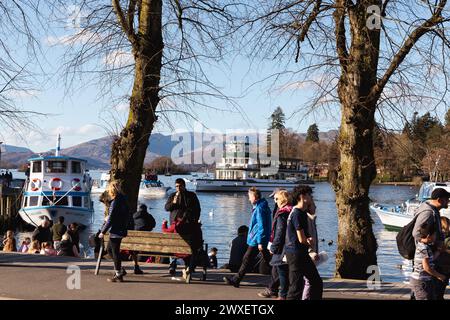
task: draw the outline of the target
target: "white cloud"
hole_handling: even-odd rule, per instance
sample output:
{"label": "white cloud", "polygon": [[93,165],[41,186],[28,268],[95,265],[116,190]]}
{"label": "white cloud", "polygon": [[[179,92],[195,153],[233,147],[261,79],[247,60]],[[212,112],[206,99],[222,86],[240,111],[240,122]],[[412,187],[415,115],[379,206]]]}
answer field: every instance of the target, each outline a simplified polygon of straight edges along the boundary
{"label": "white cloud", "polygon": [[134,59],[132,54],[129,52],[121,50],[113,50],[113,51],[106,55],[103,60],[103,61],[105,65],[117,68],[123,67],[134,64]]}
{"label": "white cloud", "polygon": [[31,89],[27,90],[18,90],[15,89],[8,91],[8,97],[14,99],[18,98],[21,99],[29,98],[33,98],[37,97],[40,93],[40,91]]}
{"label": "white cloud", "polygon": [[127,103],[123,103],[119,104],[114,107],[117,112],[127,112],[129,109],[129,104]]}
{"label": "white cloud", "polygon": [[51,46],[58,45],[63,45],[65,46],[81,44],[88,42],[100,43],[101,38],[99,35],[92,32],[88,31],[79,30],[77,33],[59,36],[50,36],[46,37],[44,41],[47,45]]}
{"label": "white cloud", "polygon": [[51,129],[50,134],[52,136],[57,136],[55,135],[60,134],[63,136],[86,136],[96,134],[98,134],[102,132],[102,128],[97,125],[91,124],[87,124],[80,127],[63,126],[59,126],[55,128]]}

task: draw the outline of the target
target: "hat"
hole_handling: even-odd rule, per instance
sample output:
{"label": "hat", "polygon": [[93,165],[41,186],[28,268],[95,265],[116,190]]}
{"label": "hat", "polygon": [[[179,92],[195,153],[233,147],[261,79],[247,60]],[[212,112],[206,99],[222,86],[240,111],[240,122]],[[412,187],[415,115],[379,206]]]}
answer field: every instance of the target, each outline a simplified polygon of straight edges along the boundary
{"label": "hat", "polygon": [[433,190],[431,195],[431,199],[435,200],[437,199],[446,198],[450,198],[450,193],[443,188],[437,188]]}

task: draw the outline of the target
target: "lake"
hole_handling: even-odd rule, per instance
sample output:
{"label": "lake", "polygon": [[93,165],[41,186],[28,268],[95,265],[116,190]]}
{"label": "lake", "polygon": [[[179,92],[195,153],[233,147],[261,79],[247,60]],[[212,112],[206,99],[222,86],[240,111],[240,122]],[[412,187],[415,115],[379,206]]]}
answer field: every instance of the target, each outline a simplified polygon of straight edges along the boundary
{"label": "lake", "polygon": [[[231,240],[237,235],[237,228],[241,225],[249,225],[251,213],[251,206],[245,193],[197,193],[202,207],[201,218],[205,242],[211,247],[216,247],[218,251],[218,262],[220,266],[228,262]],[[319,249],[328,252],[329,260],[318,268],[322,276],[332,276],[335,268],[334,262],[337,240],[337,213],[335,203],[335,195],[329,183],[315,183],[314,188],[314,197],[317,208],[317,223],[319,239],[326,239],[319,243]],[[409,267],[398,253],[395,239],[396,233],[385,230],[378,217],[373,215],[374,223],[373,227],[379,246],[377,253],[380,271],[383,281],[391,281],[400,282],[405,280],[408,273]],[[405,200],[414,197],[419,188],[406,186],[375,185],[371,187],[370,196],[372,201],[381,203],[398,204]],[[157,222],[156,231],[161,231],[161,222],[169,216],[164,207],[167,197],[157,198],[139,199],[146,204]],[[98,195],[93,195],[95,210],[92,224],[87,233],[94,233],[102,226],[104,207],[98,200]],[[174,182],[179,176],[159,176],[160,180],[167,186],[174,187]],[[101,171],[91,171],[91,176],[95,179],[99,179]],[[23,173],[14,172],[15,179],[23,177]],[[19,241],[30,233],[22,233],[18,235]],[[84,245],[87,249],[87,236],[83,236]],[[270,207],[274,207],[273,199],[268,199]],[[187,183],[188,190],[193,188],[192,183]],[[87,250],[88,255],[92,255],[92,250]],[[188,179],[192,176],[180,176]]]}

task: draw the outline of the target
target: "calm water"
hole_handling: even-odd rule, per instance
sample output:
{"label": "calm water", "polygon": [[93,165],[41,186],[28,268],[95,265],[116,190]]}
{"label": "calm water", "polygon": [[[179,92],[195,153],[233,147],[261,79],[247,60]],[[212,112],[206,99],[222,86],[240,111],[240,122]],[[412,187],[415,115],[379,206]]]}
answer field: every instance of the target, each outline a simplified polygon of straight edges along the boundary
{"label": "calm water", "polygon": [[[251,206],[245,193],[232,194],[228,193],[197,193],[202,207],[201,218],[203,225],[204,238],[210,247],[218,247],[218,260],[219,266],[227,263],[230,249],[231,240],[236,236],[237,228],[241,225],[248,225],[251,214]],[[337,235],[337,218],[334,193],[329,183],[316,183],[314,189],[314,196],[317,207],[317,222],[319,237],[326,240],[319,243],[319,249],[327,252],[330,258],[327,262],[318,268],[322,276],[331,276],[334,272],[334,257],[336,249]],[[403,258],[398,254],[395,239],[396,232],[385,231],[377,215],[373,216],[375,233],[378,241],[378,262],[383,281],[405,281],[405,268],[401,269],[398,267],[404,264]],[[402,186],[372,186],[370,194],[372,201],[391,204],[398,204],[407,199],[413,197],[419,189]],[[161,231],[161,223],[163,219],[168,219],[168,214],[164,208],[167,197],[157,198],[139,199],[146,204],[157,222],[156,231]],[[94,233],[100,228],[103,222],[103,215],[104,207],[98,200],[98,195],[92,195],[95,206],[95,212],[93,222],[88,233]],[[174,182],[177,176],[166,177],[160,176],[161,181],[167,186],[174,186]],[[92,177],[97,180],[100,176],[100,171],[91,171]],[[18,235],[20,239],[30,234],[23,233]],[[87,233],[83,241],[87,249]],[[273,209],[274,203],[270,198],[269,204]],[[187,183],[188,189],[192,189],[194,185]],[[14,176],[18,178],[23,175],[18,173]],[[91,254],[91,250],[87,250],[87,254]],[[181,176],[185,178],[191,178],[188,176]],[[334,242],[329,246],[330,240]]]}

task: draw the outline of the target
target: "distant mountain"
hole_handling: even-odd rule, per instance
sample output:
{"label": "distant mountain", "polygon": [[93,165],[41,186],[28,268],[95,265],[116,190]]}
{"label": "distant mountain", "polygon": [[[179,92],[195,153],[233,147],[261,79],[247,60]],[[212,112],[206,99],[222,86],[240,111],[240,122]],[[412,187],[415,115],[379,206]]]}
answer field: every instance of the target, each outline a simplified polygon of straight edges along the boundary
{"label": "distant mountain", "polygon": [[0,151],[3,153],[32,153],[33,151],[27,148],[14,146],[3,144],[1,144],[0,147]]}
{"label": "distant mountain", "polygon": [[[112,137],[101,138],[81,143],[71,147],[67,148],[61,150],[61,154],[86,159],[88,162],[88,168],[106,170],[110,168],[110,161]],[[181,142],[171,140],[171,135],[163,135],[155,132],[150,138],[148,151],[145,158],[144,163],[149,163],[154,159],[161,156],[166,156],[170,157],[175,146]],[[2,153],[1,157],[2,163],[6,163],[19,167],[27,162],[30,157],[37,156],[38,154],[29,149],[25,148],[6,145],[2,147]],[[338,130],[331,130],[327,132],[319,132],[320,141],[331,143],[337,135]],[[202,153],[202,149],[195,148],[191,154],[192,158],[195,154],[196,158],[201,159]],[[191,132],[189,143],[185,143],[194,149],[194,136]],[[47,151],[40,154],[48,154],[51,152]],[[303,136],[306,138],[306,134],[300,134]],[[188,150],[182,150],[185,152]]]}

